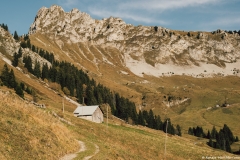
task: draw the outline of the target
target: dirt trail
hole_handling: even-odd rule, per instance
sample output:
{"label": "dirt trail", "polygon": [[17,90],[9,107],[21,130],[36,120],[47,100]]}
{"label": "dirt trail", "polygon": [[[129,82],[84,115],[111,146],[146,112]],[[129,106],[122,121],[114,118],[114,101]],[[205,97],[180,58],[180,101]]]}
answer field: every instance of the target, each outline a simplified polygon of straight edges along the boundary
{"label": "dirt trail", "polygon": [[68,154],[58,160],[71,160],[77,157],[77,154],[81,152],[84,152],[86,149],[85,143],[81,141],[78,141],[78,142],[80,146],[79,152],[78,150],[77,152],[70,154]]}
{"label": "dirt trail", "polygon": [[95,144],[94,144],[96,149],[93,155],[91,155],[86,157],[85,156],[83,160],[88,160],[94,156],[99,152],[99,146],[98,146]]}

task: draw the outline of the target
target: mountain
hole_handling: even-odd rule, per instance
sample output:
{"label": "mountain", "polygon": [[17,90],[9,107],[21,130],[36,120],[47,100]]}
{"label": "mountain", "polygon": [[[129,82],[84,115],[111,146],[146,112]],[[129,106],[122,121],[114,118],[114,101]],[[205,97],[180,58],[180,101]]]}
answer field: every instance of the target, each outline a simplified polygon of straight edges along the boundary
{"label": "mountain", "polygon": [[[226,75],[233,75],[234,69],[239,70],[240,47],[239,43],[240,37],[239,33],[231,32],[227,32],[220,30],[209,32],[196,32],[192,31],[188,32],[171,30],[158,26],[134,26],[130,24],[126,24],[121,18],[117,18],[111,17],[100,20],[96,20],[92,18],[87,14],[76,9],[66,12],[59,6],[54,5],[49,8],[44,7],[39,10],[32,25],[29,30],[29,34],[34,35],[39,34],[47,36],[58,49],[74,59],[85,60],[94,68],[94,72],[98,74],[102,73],[99,63],[106,63],[111,67],[119,66],[138,76],[143,76],[142,73],[158,77],[164,75],[168,76],[173,74],[178,75],[186,74],[195,77],[201,76]],[[79,64],[88,69],[87,65]],[[75,46],[69,49],[68,45]],[[37,41],[42,42],[42,40],[36,38]]]}
{"label": "mountain", "polygon": [[[235,32],[228,32],[220,30],[212,32],[187,32],[171,30],[158,26],[147,27],[143,26],[133,26],[124,22],[119,18],[112,17],[101,20],[94,20],[87,14],[74,9],[67,13],[60,7],[55,5],[49,8],[44,7],[39,10],[35,19],[29,30],[29,36],[32,46],[53,53],[56,60],[69,62],[86,73],[89,77],[109,88],[114,93],[118,93],[136,104],[137,110],[152,110],[155,115],[160,115],[161,119],[171,118],[171,122],[175,125],[180,124],[182,131],[183,137],[173,136],[168,136],[166,159],[197,159],[202,158],[202,153],[214,156],[227,155],[232,156],[232,154],[212,149],[206,144],[207,140],[203,138],[197,138],[186,134],[189,127],[203,126],[205,134],[215,126],[218,131],[226,123],[235,135],[240,136],[239,116],[240,112],[239,49],[239,34]],[[61,88],[56,83],[38,78],[28,72],[24,66],[23,57],[29,56],[33,59],[32,66],[37,60],[42,65],[47,63],[50,68],[51,63],[31,48],[22,48],[23,54],[19,61],[18,67],[10,66],[15,52],[18,52],[21,45],[22,37],[20,41],[14,40],[11,34],[0,27],[0,74],[5,62],[14,71],[17,81],[22,82],[34,90],[39,103],[46,103],[47,110],[43,110],[35,116],[55,112],[75,125],[70,126],[64,122],[65,130],[70,130],[75,138],[85,142],[89,150],[79,156],[94,154],[96,148],[101,149],[95,158],[106,159],[106,155],[112,159],[156,159],[160,159],[164,157],[165,134],[161,131],[152,130],[141,126],[132,126],[114,118],[110,122],[108,127],[105,123],[98,125],[71,116],[76,106],[66,99],[65,103],[65,113],[61,113],[63,100],[60,92]],[[234,143],[231,150],[238,151],[239,143]],[[34,99],[33,95],[24,92],[26,99]],[[58,151],[58,157],[70,151],[62,152]],[[49,137],[56,137],[51,131]],[[55,119],[56,117],[49,115],[50,119]],[[0,86],[3,91],[7,88]],[[6,122],[9,117],[5,116]],[[6,102],[1,103],[7,106]]]}

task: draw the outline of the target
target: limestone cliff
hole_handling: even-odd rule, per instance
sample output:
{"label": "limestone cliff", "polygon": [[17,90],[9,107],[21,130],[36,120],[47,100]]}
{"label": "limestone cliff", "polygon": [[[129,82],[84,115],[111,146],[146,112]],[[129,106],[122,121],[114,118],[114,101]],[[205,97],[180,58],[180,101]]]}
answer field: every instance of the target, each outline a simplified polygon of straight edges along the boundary
{"label": "limestone cliff", "polygon": [[[29,30],[29,34],[34,35],[37,33],[45,35],[57,44],[60,49],[64,50],[63,47],[67,45],[80,44],[78,49],[73,50],[82,56],[86,56],[83,48],[89,48],[92,46],[96,47],[95,51],[87,49],[93,57],[90,61],[92,63],[106,61],[113,66],[118,64],[116,59],[102,56],[102,59],[96,56],[97,49],[100,53],[102,49],[113,48],[120,53],[118,56],[121,66],[126,68],[138,76],[142,76],[142,73],[157,76],[167,76],[175,74],[181,75],[186,74],[197,77],[217,75],[232,75],[234,70],[238,70],[240,54],[240,37],[238,33],[230,33],[220,30],[212,32],[192,32],[176,31],[157,26],[134,26],[130,24],[126,24],[121,18],[117,18],[111,17],[100,20],[96,20],[92,18],[87,14],[76,9],[66,12],[59,6],[54,5],[49,8],[44,7],[39,10],[32,25]],[[68,54],[67,49],[64,53]]]}

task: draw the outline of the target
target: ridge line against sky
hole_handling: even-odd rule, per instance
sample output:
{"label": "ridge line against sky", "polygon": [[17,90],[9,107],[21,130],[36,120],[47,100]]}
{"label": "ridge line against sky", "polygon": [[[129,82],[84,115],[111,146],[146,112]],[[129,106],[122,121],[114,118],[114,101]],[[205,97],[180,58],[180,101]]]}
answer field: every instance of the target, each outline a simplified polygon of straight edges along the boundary
{"label": "ridge line against sky", "polygon": [[107,18],[111,16],[115,17],[119,17],[129,24],[149,26],[160,26],[174,30],[197,31],[213,31],[218,29],[227,30],[240,30],[240,0],[43,0],[39,1],[25,0],[25,2],[14,0],[3,1],[0,7],[0,23],[4,23],[8,25],[10,32],[12,33],[16,30],[19,35],[27,33],[30,26],[33,22],[36,15],[39,9],[44,6],[48,8],[55,4],[60,6],[67,12],[74,8],[76,8],[83,12],[88,13],[92,18],[97,19]]}

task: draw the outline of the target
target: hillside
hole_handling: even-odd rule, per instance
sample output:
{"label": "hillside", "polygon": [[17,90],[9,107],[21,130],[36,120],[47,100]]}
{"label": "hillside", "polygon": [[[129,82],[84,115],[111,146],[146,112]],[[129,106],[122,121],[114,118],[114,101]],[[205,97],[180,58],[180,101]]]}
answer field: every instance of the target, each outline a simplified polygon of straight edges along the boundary
{"label": "hillside", "polygon": [[[240,52],[239,39],[240,37],[238,33],[230,32],[219,30],[211,32],[186,32],[167,29],[162,27],[134,26],[126,23],[119,18],[112,17],[99,20],[92,19],[88,14],[75,9],[69,12],[65,12],[60,6],[52,6],[49,8],[44,7],[39,10],[33,23],[30,28],[29,32],[31,41],[34,45],[53,53],[58,60],[64,60],[72,63],[84,70],[99,83],[103,84],[127,98],[136,103],[138,109],[153,109],[155,114],[160,114],[162,118],[166,118],[166,114],[173,119],[173,122],[180,123],[186,131],[189,125],[201,125],[209,128],[212,124],[218,126],[218,124],[204,118],[203,113],[210,107],[223,104],[226,98],[228,98],[228,103],[238,106],[239,90],[239,56]],[[174,105],[170,108],[166,107],[166,99],[165,97],[173,96]],[[197,112],[198,119],[196,120],[193,112]],[[176,99],[189,100],[184,103]],[[237,127],[233,126],[236,129],[235,134],[239,133]],[[218,116],[229,116],[224,114]]]}
{"label": "hillside", "polygon": [[[22,56],[17,67],[12,67],[11,62],[14,58],[14,52],[18,52],[24,37],[20,37],[20,41],[15,40],[11,34],[0,27],[0,74],[5,63],[14,71],[17,81],[22,82],[31,89],[35,91],[38,103],[46,105],[47,109],[39,109],[18,98],[11,89],[1,86],[1,97],[10,97],[0,102],[0,107],[2,107],[1,118],[3,134],[0,140],[5,148],[9,141],[13,144],[17,144],[15,149],[13,145],[0,151],[0,159],[14,159],[18,156],[30,158],[57,159],[70,152],[74,152],[79,148],[76,140],[83,142],[87,149],[77,155],[79,160],[87,156],[94,155],[92,159],[164,159],[165,134],[161,131],[152,130],[142,126],[133,126],[113,118],[107,127],[106,123],[96,124],[73,117],[72,113],[76,105],[64,99],[66,113],[62,114],[63,88],[50,80],[38,78],[29,72],[24,66],[23,58],[27,56],[31,56],[33,68],[39,61],[41,69],[45,63],[51,69],[53,63],[41,56],[38,51],[42,49],[54,55],[55,60],[69,62],[78,68],[83,70],[86,75],[110,89],[111,93],[117,93],[135,103],[137,111],[148,110],[152,109],[155,115],[160,115],[162,121],[170,117],[174,125],[180,124],[183,133],[182,137],[168,135],[167,140],[167,159],[202,159],[202,156],[235,156],[223,151],[210,148],[206,143],[206,139],[193,137],[187,134],[189,127],[202,126],[205,133],[214,126],[219,130],[225,123],[229,126],[235,136],[240,137],[240,116],[240,83],[239,62],[240,48],[239,41],[240,37],[238,33],[219,30],[212,32],[191,32],[175,31],[158,26],[153,27],[133,26],[124,22],[119,18],[112,17],[101,20],[94,20],[87,14],[74,9],[66,13],[60,6],[53,6],[48,9],[44,7],[39,10],[34,21],[29,30],[29,36],[32,46],[29,48],[22,48]],[[56,113],[74,125],[70,125],[58,120],[52,113]],[[53,139],[51,149],[44,147],[46,139]],[[240,144],[235,142],[232,146],[233,151],[238,151]],[[26,100],[33,100],[34,96],[24,92]],[[33,130],[35,136],[28,135],[28,130]],[[27,140],[13,139],[16,135]],[[23,155],[19,155],[25,149],[30,151]],[[38,144],[39,137],[44,139],[43,143]],[[31,146],[31,149],[17,147],[19,146]],[[29,139],[33,140],[36,144],[29,144]],[[19,128],[15,133],[11,131]],[[37,48],[34,52],[31,47]],[[12,153],[17,150],[16,156]],[[35,150],[38,146],[41,150]],[[69,98],[78,99],[73,96]],[[8,134],[10,138],[6,141]],[[14,114],[10,114],[13,109]],[[52,123],[57,125],[52,127]]]}
{"label": "hillside", "polygon": [[0,95],[1,99],[0,105],[1,109],[1,137],[0,135],[1,146],[0,155],[1,159],[57,159],[67,153],[76,151],[78,147],[75,138],[83,142],[86,148],[87,149],[77,155],[77,159],[81,159],[88,156],[93,155],[96,150],[96,145],[100,151],[91,159],[161,159],[165,157],[168,159],[200,159],[204,156],[234,156],[228,153],[211,149],[206,144],[199,142],[192,137],[192,139],[175,136],[168,136],[167,141],[167,146],[166,155],[164,155],[165,139],[165,134],[162,132],[149,129],[139,126],[132,126],[121,123],[114,120],[109,120],[109,124],[107,127],[106,123],[101,124],[97,124],[73,117],[72,113],[66,112],[64,115],[65,119],[70,120],[73,125],[68,125],[60,121],[51,114],[52,110],[57,108],[48,105],[47,110],[41,109],[31,104],[26,103],[8,89],[1,87]]}
{"label": "hillside", "polygon": [[0,108],[1,112],[0,125],[0,140],[1,144],[0,151],[0,159],[4,160],[5,159],[57,159],[67,153],[75,151],[78,146],[77,142],[74,137],[72,132],[68,130],[66,126],[60,122],[57,118],[53,117],[50,110],[45,110],[39,109],[34,105],[20,99],[17,95],[12,93],[12,91],[4,87],[0,87]]}

